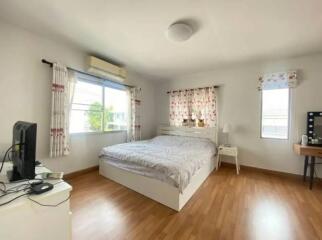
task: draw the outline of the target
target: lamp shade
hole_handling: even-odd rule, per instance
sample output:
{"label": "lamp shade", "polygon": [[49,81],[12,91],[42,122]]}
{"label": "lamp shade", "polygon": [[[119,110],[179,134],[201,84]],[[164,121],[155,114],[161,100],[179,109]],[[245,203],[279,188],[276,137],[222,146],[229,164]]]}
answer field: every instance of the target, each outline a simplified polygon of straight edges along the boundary
{"label": "lamp shade", "polygon": [[231,129],[231,127],[229,123],[225,123],[223,129],[223,133],[229,133]]}

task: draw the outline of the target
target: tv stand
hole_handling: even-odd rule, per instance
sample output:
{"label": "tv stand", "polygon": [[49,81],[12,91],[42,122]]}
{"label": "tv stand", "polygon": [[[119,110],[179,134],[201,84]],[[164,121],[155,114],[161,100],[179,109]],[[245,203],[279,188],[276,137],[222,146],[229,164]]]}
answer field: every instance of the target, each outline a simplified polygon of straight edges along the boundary
{"label": "tv stand", "polygon": [[[44,180],[54,185],[54,188],[47,192],[38,195],[22,196],[7,204],[0,207],[0,239],[3,240],[54,240],[71,240],[72,238],[71,234],[72,230],[71,220],[70,203],[69,197],[72,187],[67,183],[61,180]],[[13,168],[12,163],[6,162],[0,175],[0,181],[6,182],[7,189],[26,183],[25,181],[8,183],[6,172]],[[1,197],[0,203],[6,202],[14,198],[26,193],[26,191],[20,191],[22,192],[12,193]],[[65,202],[55,207],[43,207],[28,199],[28,197],[40,203],[53,205],[66,200]],[[50,170],[44,167],[40,166],[36,168],[36,174],[40,174],[46,172],[50,172]],[[10,173],[14,175],[14,171]]]}

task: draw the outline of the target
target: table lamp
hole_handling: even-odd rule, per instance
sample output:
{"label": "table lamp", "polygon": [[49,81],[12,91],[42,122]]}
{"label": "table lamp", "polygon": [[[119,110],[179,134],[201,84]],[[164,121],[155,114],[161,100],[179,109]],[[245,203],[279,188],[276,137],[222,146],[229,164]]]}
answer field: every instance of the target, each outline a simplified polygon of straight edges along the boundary
{"label": "table lamp", "polygon": [[226,134],[226,143],[223,145],[228,146],[230,146],[229,142],[228,144],[229,133],[231,129],[231,127],[229,123],[225,123],[223,129],[223,133]]}

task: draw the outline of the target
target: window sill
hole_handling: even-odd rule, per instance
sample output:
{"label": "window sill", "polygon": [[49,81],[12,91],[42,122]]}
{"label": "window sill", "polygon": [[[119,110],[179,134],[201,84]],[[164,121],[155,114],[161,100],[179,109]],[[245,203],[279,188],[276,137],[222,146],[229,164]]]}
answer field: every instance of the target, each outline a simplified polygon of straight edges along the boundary
{"label": "window sill", "polygon": [[127,132],[127,130],[114,130],[110,131],[106,131],[92,132],[84,132],[74,133],[70,133],[70,136],[75,136],[90,135],[100,135],[107,134],[116,133]]}
{"label": "window sill", "polygon": [[283,138],[269,137],[262,137],[261,135],[260,139],[267,140],[289,140],[289,138]]}

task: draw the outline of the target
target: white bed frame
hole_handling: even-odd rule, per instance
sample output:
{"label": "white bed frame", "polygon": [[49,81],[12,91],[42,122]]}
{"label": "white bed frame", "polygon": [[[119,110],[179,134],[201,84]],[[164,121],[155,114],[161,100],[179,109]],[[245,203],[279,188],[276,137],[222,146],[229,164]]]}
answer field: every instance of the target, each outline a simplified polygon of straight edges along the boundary
{"label": "white bed frame", "polygon": [[[127,187],[150,198],[179,212],[213,170],[217,165],[215,155],[210,162],[197,171],[197,173],[192,177],[188,186],[184,189],[183,193],[180,193],[179,189],[168,184],[155,179],[136,174],[113,166],[107,163],[104,159],[100,159],[99,164],[99,173],[105,177],[110,179]],[[207,138],[217,144],[217,132],[216,128],[198,128],[178,127],[160,126],[158,130],[158,135],[174,135]]]}

